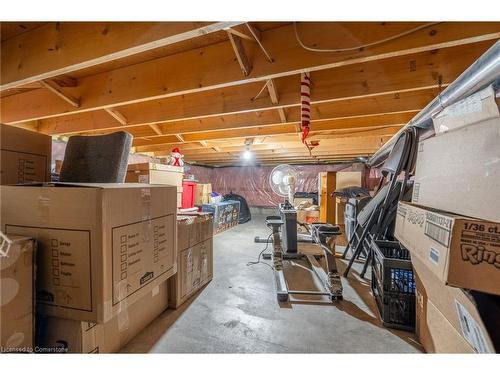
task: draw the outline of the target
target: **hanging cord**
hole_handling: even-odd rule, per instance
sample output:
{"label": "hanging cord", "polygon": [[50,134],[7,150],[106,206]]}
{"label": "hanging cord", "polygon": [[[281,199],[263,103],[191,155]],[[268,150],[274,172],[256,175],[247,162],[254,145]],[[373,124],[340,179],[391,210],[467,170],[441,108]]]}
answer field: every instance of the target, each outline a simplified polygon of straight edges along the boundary
{"label": "hanging cord", "polygon": [[297,40],[301,47],[309,51],[316,52],[345,52],[358,50],[363,49],[384,43],[394,40],[418,31],[431,26],[437,25],[442,22],[437,22],[429,23],[419,26],[409,30],[386,38],[376,41],[362,45],[354,47],[343,48],[331,49],[323,49],[313,48],[305,45],[300,38],[298,32],[297,28],[297,24],[295,21],[293,24],[294,28],[295,36]]}
{"label": "hanging cord", "polygon": [[269,240],[273,234],[272,232],[267,238],[267,240],[265,248],[259,253],[257,261],[251,261],[246,264],[247,266],[251,266],[257,264],[264,264],[272,269],[274,269],[273,266],[266,262],[260,260],[263,253],[267,250],[269,244]]}

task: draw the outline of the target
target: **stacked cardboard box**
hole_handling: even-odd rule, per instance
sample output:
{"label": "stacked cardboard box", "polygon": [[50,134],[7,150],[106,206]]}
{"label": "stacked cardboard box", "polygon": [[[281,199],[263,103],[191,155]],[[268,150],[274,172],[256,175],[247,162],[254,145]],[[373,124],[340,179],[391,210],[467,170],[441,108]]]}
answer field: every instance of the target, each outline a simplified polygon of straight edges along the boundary
{"label": "stacked cardboard box", "polygon": [[12,126],[0,124],[0,185],[34,182],[43,182],[50,181],[52,138],[49,136]]}
{"label": "stacked cardboard box", "polygon": [[[395,234],[399,241],[410,251],[417,280],[417,334],[427,351],[436,352],[448,352],[455,348],[467,347],[467,351],[486,352],[495,352],[495,347],[499,342],[496,336],[500,330],[500,321],[496,324],[487,324],[482,321],[483,314],[500,314],[500,297],[493,294],[500,294],[500,275],[499,268],[495,266],[495,251],[500,245],[500,234],[495,234],[500,228],[499,224],[464,217],[418,206],[414,204],[399,202]],[[481,300],[488,301],[488,310],[476,304],[467,289],[480,291]],[[444,319],[449,323],[438,325],[428,315],[437,316],[440,320]],[[496,306],[496,312],[492,311],[491,306]],[[440,331],[434,331],[432,327],[438,327]],[[449,337],[444,341],[443,336]]]}
{"label": "stacked cardboard box", "polygon": [[137,164],[129,164],[128,167],[125,182],[130,183],[162,184],[176,186],[177,188],[177,207],[181,207],[182,203],[182,197],[183,187],[182,187],[184,168],[180,167],[156,163],[139,163]]}
{"label": "stacked cardboard box", "polygon": [[[44,315],[55,317],[51,324],[57,324],[65,319],[80,322],[76,325],[93,323],[113,325],[110,321],[116,320],[120,332],[149,322],[140,314],[131,314],[134,304],[145,304],[143,299],[165,292],[162,300],[167,301],[165,281],[176,272],[176,188],[171,186],[138,184],[33,184],[21,186],[2,186],[1,225],[5,233],[29,236],[37,240],[38,250],[37,310]],[[114,348],[117,346],[105,343],[103,348]]]}
{"label": "stacked cardboard box", "polygon": [[206,184],[202,184],[198,183],[196,186],[195,193],[195,205],[199,205],[208,204],[210,203],[210,196],[212,192],[212,187],[210,183]]}
{"label": "stacked cardboard box", "polygon": [[494,95],[491,90],[481,92],[445,110],[433,118],[437,136],[419,142],[412,203],[399,202],[396,218],[395,237],[411,252],[417,287],[417,333],[427,352],[467,352],[494,353],[500,349],[500,283],[500,204],[496,198],[500,184],[500,169],[498,165],[500,158],[500,120]]}
{"label": "stacked cardboard box", "polygon": [[34,295],[35,267],[35,242],[30,238],[18,236],[7,236],[0,234],[0,318],[0,352],[30,352],[34,346],[34,314],[35,310]]}
{"label": "stacked cardboard box", "polygon": [[213,219],[212,214],[202,213],[186,216],[178,216],[177,221],[178,273],[169,280],[170,285],[169,289],[170,307],[177,308],[212,279],[213,271]]}

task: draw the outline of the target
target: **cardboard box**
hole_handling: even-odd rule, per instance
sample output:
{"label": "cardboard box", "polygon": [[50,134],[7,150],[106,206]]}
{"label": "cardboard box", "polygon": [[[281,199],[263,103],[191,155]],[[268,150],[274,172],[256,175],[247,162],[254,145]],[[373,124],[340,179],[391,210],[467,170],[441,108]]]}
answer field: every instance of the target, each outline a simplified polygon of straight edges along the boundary
{"label": "cardboard box", "polygon": [[413,259],[418,258],[444,283],[454,286],[500,295],[500,223],[496,223],[478,220],[418,206],[414,204],[399,202],[396,218],[395,236],[411,253]]}
{"label": "cardboard box", "polygon": [[34,182],[43,182],[50,181],[52,145],[52,138],[46,135],[12,126],[0,124],[0,185]]}
{"label": "cardboard box", "polygon": [[175,187],[163,185],[129,184],[58,184],[36,184],[25,186],[2,186],[2,227],[6,233],[31,236],[38,240],[38,267],[37,300],[39,311],[45,314],[69,319],[92,322],[106,322],[118,313],[124,304],[131,304],[150,291],[154,281],[161,282],[176,272],[176,218]]}
{"label": "cardboard box", "polygon": [[128,167],[125,182],[130,183],[163,184],[177,186],[177,207],[181,207],[182,203],[182,195],[183,189],[182,185],[184,168],[180,167],[156,163],[139,163],[137,164],[129,164]]}
{"label": "cardboard box", "polygon": [[210,183],[206,184],[202,184],[198,183],[196,186],[195,193],[195,205],[199,205],[208,204],[210,203],[210,195],[212,192],[212,187]]}
{"label": "cardboard box", "polygon": [[35,327],[34,322],[35,305],[34,300],[35,265],[35,242],[30,238],[18,236],[5,236],[0,233],[0,244],[3,254],[0,254],[0,352],[24,352],[29,351],[33,348]]}
{"label": "cardboard box", "polygon": [[38,316],[39,328],[37,336],[38,352],[98,353],[116,353],[134,337],[146,327],[168,307],[168,288],[166,282],[161,282],[153,288],[151,292],[145,295],[137,301],[124,309],[115,317],[105,323],[95,323],[78,321],[48,316]]}
{"label": "cardboard box", "polygon": [[419,145],[412,201],[424,206],[490,221],[500,222],[500,199],[497,199],[500,182],[500,117],[473,125],[464,127],[421,141]]}
{"label": "cardboard box", "polygon": [[209,282],[213,276],[213,221],[212,216],[207,214],[188,217],[181,217],[178,221],[178,270],[176,275],[169,279],[170,289],[169,295],[170,299],[169,306],[174,308],[178,307],[203,286]]}
{"label": "cardboard box", "polygon": [[436,114],[432,117],[435,133],[438,134],[457,129],[469,125],[495,118],[500,117],[500,114],[494,91],[493,86],[488,87],[452,105],[445,108],[440,112]]}
{"label": "cardboard box", "polygon": [[[458,288],[447,286],[423,263],[418,258],[412,258],[417,288],[417,318],[418,322],[416,331],[427,351],[433,346],[429,343],[429,333],[425,330],[434,331],[438,330],[439,334],[433,335],[433,341],[440,339],[444,341],[442,337],[438,337],[442,331],[449,331],[448,325],[457,333],[450,333],[446,336],[460,337],[460,341],[465,341],[469,347],[469,351],[481,353],[495,353],[500,344],[500,322],[497,318],[500,313],[500,297],[478,292],[471,292]],[[446,320],[447,324],[437,324],[429,314],[429,306],[432,302],[431,310],[436,309]],[[426,311],[428,317],[423,322],[422,311]],[[493,319],[486,319],[489,315]],[[457,346],[463,348],[462,343]]]}

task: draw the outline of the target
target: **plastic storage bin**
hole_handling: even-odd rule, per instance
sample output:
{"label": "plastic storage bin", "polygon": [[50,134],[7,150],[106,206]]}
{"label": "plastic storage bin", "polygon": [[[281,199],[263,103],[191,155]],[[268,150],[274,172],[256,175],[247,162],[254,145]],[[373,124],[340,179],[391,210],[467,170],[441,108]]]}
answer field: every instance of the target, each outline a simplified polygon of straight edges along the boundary
{"label": "plastic storage bin", "polygon": [[371,247],[373,252],[372,271],[372,291],[376,301],[384,326],[403,330],[414,331],[415,327],[415,281],[409,252],[396,241],[382,241],[372,240]]}
{"label": "plastic storage bin", "polygon": [[196,186],[196,182],[184,180],[182,184],[183,188],[182,197],[182,203],[181,208],[190,208],[194,207],[195,200]]}

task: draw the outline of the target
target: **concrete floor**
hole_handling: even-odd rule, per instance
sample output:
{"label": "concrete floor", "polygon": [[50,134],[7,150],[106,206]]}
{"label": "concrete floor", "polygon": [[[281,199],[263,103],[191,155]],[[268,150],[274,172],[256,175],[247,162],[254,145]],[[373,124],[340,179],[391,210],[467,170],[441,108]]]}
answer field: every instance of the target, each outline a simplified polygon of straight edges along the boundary
{"label": "concrete floor", "polygon": [[[269,231],[264,223],[264,216],[255,214],[251,221],[214,236],[214,278],[206,287],[177,310],[167,310],[121,350],[126,353],[343,353],[419,353],[421,349],[413,334],[395,330],[388,330],[381,325],[375,303],[370,293],[369,281],[360,279],[357,272],[361,267],[357,264],[348,279],[343,279],[344,300],[334,303],[311,297],[307,301],[278,304],[274,289],[272,269],[262,264],[247,266],[247,262],[255,260],[265,245],[252,242],[256,235],[267,235]],[[299,263],[287,267],[287,279],[290,289],[315,289],[311,272]],[[346,265],[343,260],[339,266],[342,272]]]}

